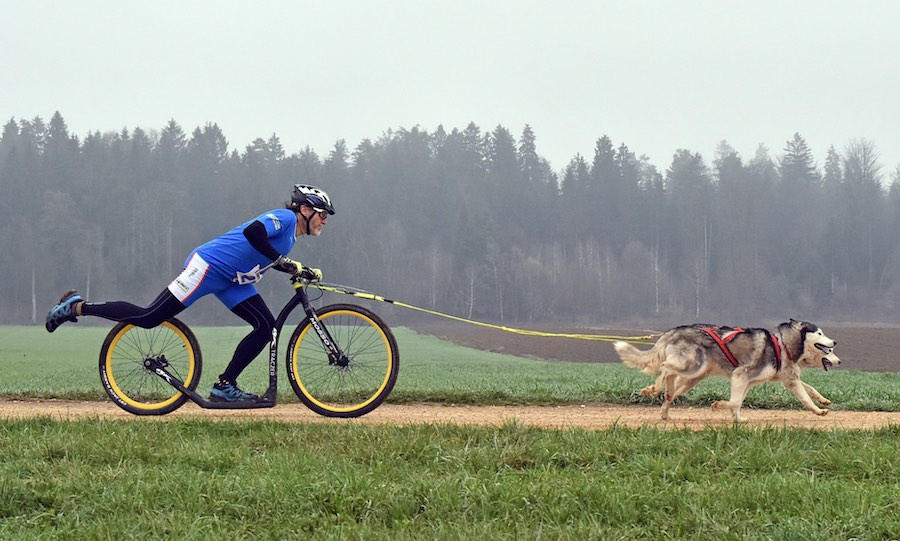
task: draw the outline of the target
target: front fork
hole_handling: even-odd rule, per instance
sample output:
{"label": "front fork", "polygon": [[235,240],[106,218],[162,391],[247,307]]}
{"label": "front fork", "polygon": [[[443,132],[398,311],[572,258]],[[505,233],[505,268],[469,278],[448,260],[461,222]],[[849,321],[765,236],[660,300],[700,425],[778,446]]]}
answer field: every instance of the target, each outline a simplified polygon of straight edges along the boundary
{"label": "front fork", "polygon": [[328,330],[320,322],[305,293],[300,282],[291,280],[297,290],[300,298],[300,302],[309,320],[311,325],[319,337],[328,354],[330,365],[336,365],[340,367],[347,367],[349,363],[349,359],[340,351]]}

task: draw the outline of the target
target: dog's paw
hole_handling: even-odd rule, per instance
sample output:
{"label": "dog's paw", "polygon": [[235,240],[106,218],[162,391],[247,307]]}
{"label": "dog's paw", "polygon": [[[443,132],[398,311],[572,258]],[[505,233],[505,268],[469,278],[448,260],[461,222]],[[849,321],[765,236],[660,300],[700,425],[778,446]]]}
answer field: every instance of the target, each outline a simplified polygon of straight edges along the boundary
{"label": "dog's paw", "polygon": [[721,408],[725,406],[720,402],[722,401],[716,401],[711,404],[711,408],[712,410],[716,410]]}
{"label": "dog's paw", "polygon": [[653,386],[649,386],[644,388],[639,392],[640,396],[649,397],[655,397],[659,395],[659,393],[655,391],[654,387]]}
{"label": "dog's paw", "polygon": [[828,414],[830,410],[826,409],[821,409],[815,412],[815,413],[820,416],[824,416]]}
{"label": "dog's paw", "polygon": [[822,397],[819,401],[820,404],[824,406],[829,406],[833,403],[831,401],[826,398]]}

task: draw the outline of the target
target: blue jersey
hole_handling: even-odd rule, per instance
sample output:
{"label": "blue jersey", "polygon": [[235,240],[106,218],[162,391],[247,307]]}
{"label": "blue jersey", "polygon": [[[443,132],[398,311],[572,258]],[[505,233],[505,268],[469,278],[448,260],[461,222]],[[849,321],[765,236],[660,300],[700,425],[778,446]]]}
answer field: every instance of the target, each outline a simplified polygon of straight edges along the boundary
{"label": "blue jersey", "polygon": [[275,250],[284,255],[288,255],[296,241],[295,235],[297,220],[296,214],[290,209],[277,209],[262,214],[255,218],[200,246],[195,250],[210,266],[210,271],[239,284],[249,284],[258,281],[265,269],[272,261],[254,248],[245,237],[243,231],[250,224],[255,221],[261,222],[266,228],[268,240]]}

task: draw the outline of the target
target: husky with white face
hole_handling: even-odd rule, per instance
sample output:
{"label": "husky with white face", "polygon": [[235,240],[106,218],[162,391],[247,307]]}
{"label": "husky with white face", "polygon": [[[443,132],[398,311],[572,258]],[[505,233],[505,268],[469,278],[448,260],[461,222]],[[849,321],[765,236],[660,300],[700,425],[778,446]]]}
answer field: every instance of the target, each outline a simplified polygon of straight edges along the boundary
{"label": "husky with white face", "polygon": [[800,372],[807,367],[820,366],[825,370],[840,364],[840,359],[834,353],[835,342],[813,323],[791,319],[773,331],[757,328],[718,327],[704,324],[677,327],[665,332],[651,349],[643,351],[625,342],[617,342],[613,345],[624,364],[657,377],[654,384],[641,390],[641,396],[656,396],[665,391],[661,413],[663,419],[667,419],[669,409],[675,399],[708,377],[717,375],[731,378],[731,395],[729,401],[718,401],[712,404],[713,409],[730,410],[735,421],[740,421],[740,410],[748,389],[760,383],[777,380],[793,393],[805,408],[819,415],[826,415],[829,410],[820,408],[813,403],[813,398],[826,407],[832,403],[811,386],[801,381]]}

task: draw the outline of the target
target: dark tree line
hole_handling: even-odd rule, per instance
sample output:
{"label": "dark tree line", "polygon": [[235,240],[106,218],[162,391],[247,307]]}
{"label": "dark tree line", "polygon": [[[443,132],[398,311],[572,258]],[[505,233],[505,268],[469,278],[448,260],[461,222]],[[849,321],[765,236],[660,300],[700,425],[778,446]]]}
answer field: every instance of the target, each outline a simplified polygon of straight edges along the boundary
{"label": "dark tree line", "polygon": [[[752,318],[803,318],[900,322],[900,168],[884,176],[873,144],[854,140],[840,151],[831,146],[820,167],[802,136],[795,134],[775,158],[763,147],[747,160],[723,140],[711,163],[691,150],[678,150],[664,171],[606,135],[597,139],[593,157],[575,156],[561,172],[537,153],[536,135],[527,124],[517,138],[502,125],[486,132],[473,123],[461,129],[425,131],[417,127],[387,132],[350,150],[341,139],[323,156],[308,147],[289,155],[276,135],[256,140],[239,152],[215,123],[186,132],[174,119],[159,130],[135,129],[75,136],[57,111],[50,119],[8,120],[0,137],[0,262],[3,323],[39,322],[58,294],[73,286],[93,299],[150,300],[176,275],[190,249],[263,211],[280,206],[294,181],[320,185],[332,194],[338,211],[320,238],[301,240],[293,255],[325,270],[326,280],[369,289],[406,302],[456,314],[495,321],[577,323],[723,321],[743,323]],[[284,282],[270,276],[260,289],[275,305],[286,292]],[[230,321],[214,303],[194,311],[209,321]]]}

